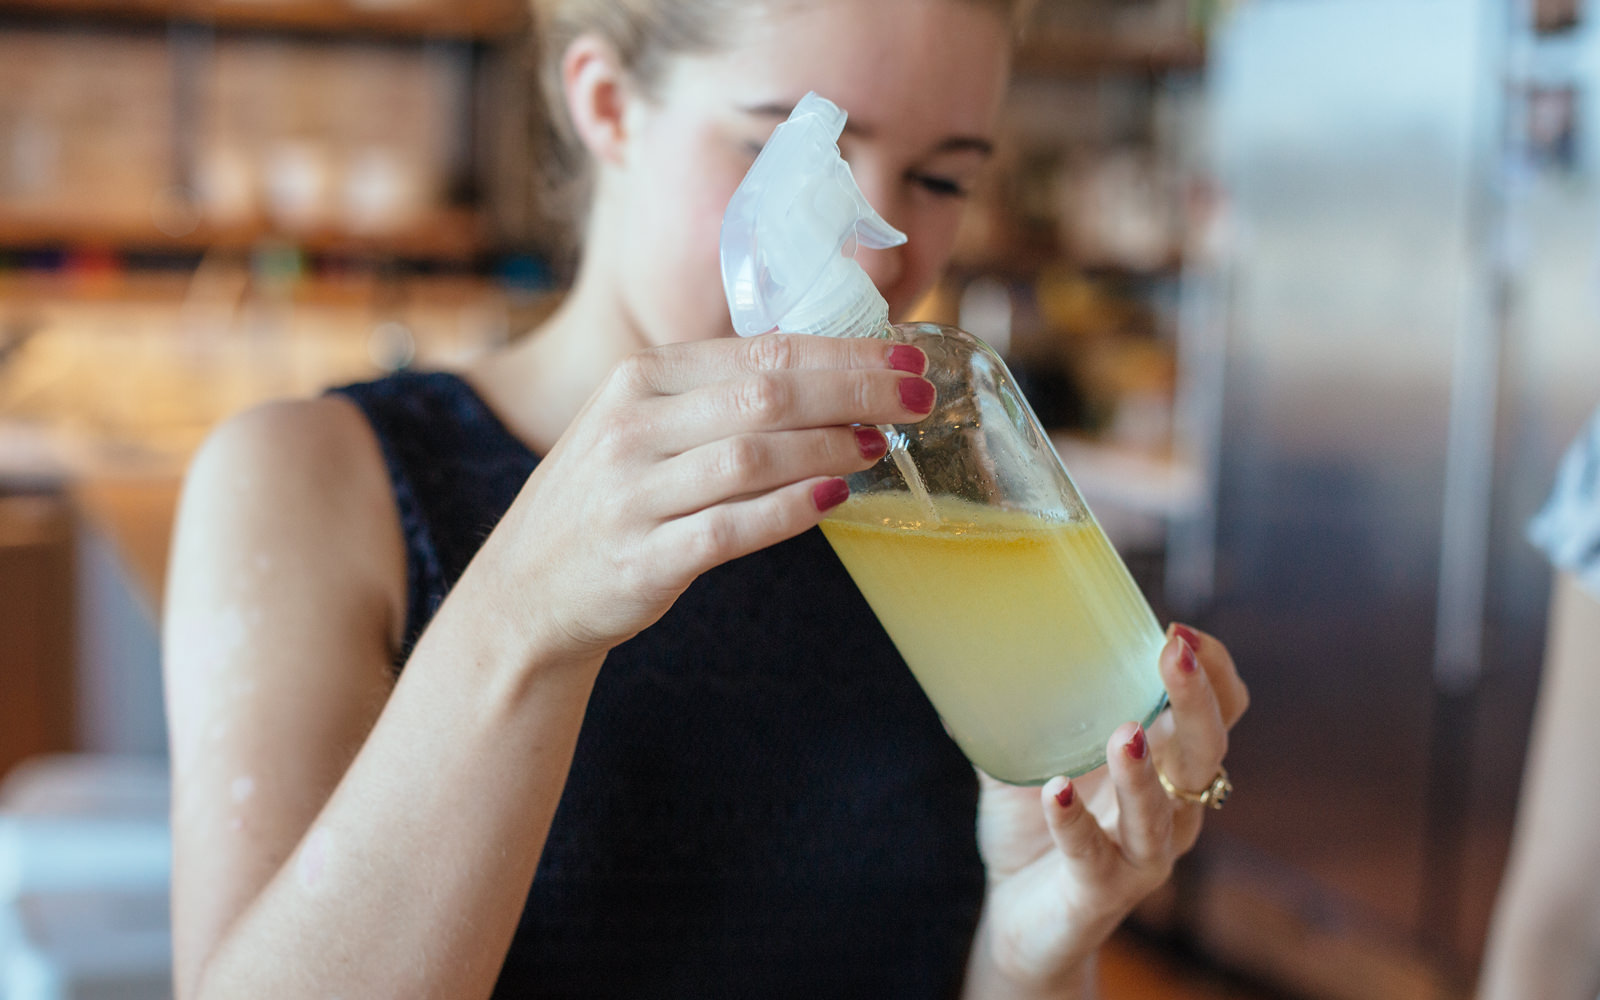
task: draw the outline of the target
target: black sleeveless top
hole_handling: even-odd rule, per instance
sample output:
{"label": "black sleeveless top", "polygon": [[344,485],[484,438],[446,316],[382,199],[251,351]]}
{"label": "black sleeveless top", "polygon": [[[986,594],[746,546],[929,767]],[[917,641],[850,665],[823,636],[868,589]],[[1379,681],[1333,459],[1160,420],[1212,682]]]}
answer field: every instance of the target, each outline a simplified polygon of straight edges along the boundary
{"label": "black sleeveless top", "polygon": [[[819,531],[812,532],[718,568],[696,581],[660,622],[611,653],[598,675],[562,798],[494,996],[507,998],[948,997],[958,994],[985,880],[975,842],[976,778]],[[407,651],[538,462],[463,379],[448,373],[408,373],[336,390],[357,403],[375,430],[391,476],[408,553]]]}

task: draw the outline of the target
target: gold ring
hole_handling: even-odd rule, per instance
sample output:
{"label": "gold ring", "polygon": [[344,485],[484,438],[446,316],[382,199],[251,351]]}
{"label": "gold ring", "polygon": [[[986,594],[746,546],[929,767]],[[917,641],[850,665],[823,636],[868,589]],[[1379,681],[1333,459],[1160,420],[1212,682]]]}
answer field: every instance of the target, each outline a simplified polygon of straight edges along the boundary
{"label": "gold ring", "polygon": [[1220,809],[1234,789],[1224,767],[1219,766],[1218,773],[1205,789],[1199,792],[1189,792],[1176,788],[1160,769],[1156,769],[1157,777],[1168,796],[1176,799],[1214,809]]}

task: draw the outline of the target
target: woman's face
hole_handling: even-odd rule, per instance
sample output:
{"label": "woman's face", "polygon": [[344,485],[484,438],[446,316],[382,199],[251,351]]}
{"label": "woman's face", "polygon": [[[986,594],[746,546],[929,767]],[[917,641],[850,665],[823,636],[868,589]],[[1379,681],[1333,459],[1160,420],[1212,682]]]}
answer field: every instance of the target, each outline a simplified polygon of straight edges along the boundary
{"label": "woman's face", "polygon": [[1009,61],[1009,26],[997,10],[961,0],[828,0],[815,4],[773,5],[773,13],[751,17],[725,51],[674,59],[656,95],[630,103],[623,157],[603,175],[594,211],[616,228],[604,242],[617,249],[618,293],[643,339],[652,344],[732,335],[720,278],[719,243],[722,212],[762,145],[807,90],[838,103],[850,116],[839,146],[864,194],[884,218],[909,236],[907,245],[889,250],[860,250],[857,258],[889,303],[891,317],[899,317],[933,286],[951,250],[966,195],[987,161]]}

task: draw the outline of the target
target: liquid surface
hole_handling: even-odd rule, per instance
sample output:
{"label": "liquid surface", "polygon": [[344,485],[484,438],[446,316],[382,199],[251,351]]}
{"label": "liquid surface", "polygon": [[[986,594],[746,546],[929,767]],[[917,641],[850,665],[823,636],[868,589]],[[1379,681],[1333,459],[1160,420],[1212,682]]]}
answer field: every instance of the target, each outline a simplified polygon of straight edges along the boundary
{"label": "liquid surface", "polygon": [[1104,762],[1104,745],[1114,727],[1128,720],[1148,721],[1164,702],[1157,660],[1164,638],[1153,614],[1101,529],[1090,521],[1055,522],[1024,513],[1000,511],[948,498],[936,498],[938,521],[934,523],[911,497],[900,495],[853,497],[821,523],[824,533],[967,756],[992,776],[1012,783],[1040,783],[1057,774],[1080,774]]}

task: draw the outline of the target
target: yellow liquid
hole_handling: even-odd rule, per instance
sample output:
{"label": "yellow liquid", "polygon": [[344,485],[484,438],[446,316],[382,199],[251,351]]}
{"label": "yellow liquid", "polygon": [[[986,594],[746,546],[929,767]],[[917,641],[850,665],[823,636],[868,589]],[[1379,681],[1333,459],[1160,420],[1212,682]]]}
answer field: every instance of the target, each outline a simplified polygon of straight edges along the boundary
{"label": "yellow liquid", "polygon": [[1148,722],[1165,703],[1156,661],[1165,638],[1147,603],[1102,531],[1091,521],[1056,522],[944,498],[935,499],[940,521],[930,524],[922,507],[905,495],[854,496],[821,524],[824,533],[967,757],[993,777],[1016,784],[1039,784],[1057,774],[1078,775],[1103,763],[1105,743],[1114,727],[1128,720]]}

